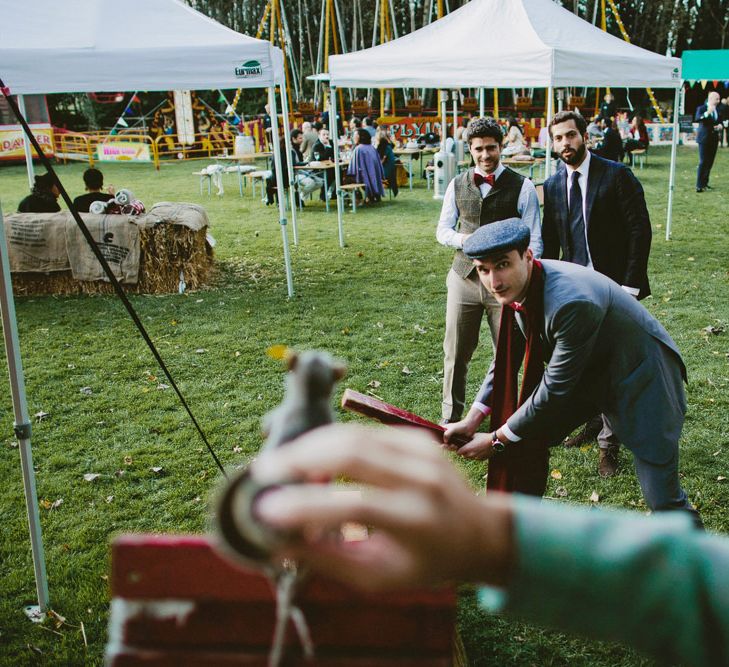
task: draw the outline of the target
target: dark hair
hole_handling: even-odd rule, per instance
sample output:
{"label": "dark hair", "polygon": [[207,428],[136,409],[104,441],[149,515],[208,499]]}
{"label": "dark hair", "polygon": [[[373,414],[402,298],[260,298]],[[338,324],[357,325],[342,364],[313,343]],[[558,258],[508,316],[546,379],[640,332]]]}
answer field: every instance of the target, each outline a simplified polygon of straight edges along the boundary
{"label": "dark hair", "polygon": [[320,121],[315,121],[312,126],[317,132],[322,129],[323,125]]}
{"label": "dark hair", "polygon": [[363,125],[366,127],[375,127],[375,125],[374,120],[369,116],[367,116],[363,118]]}
{"label": "dark hair", "polygon": [[487,118],[479,117],[471,120],[468,124],[465,131],[465,138],[469,145],[474,138],[494,138],[500,145],[503,139],[503,132],[497,121],[492,118]]}
{"label": "dark hair", "polygon": [[508,119],[508,123],[509,129],[512,127],[516,127],[523,135],[523,131],[517,119],[512,117]]}
{"label": "dark hair", "polygon": [[362,127],[362,122],[360,118],[355,116],[354,115],[350,121],[354,124],[355,128],[359,128]]}
{"label": "dark hair", "polygon": [[39,192],[50,192],[55,182],[51,174],[49,173],[35,175],[34,180],[33,190]]}
{"label": "dark hair", "polygon": [[88,168],[83,174],[83,179],[86,186],[89,190],[100,190],[103,186],[103,175],[101,171],[95,168]]}
{"label": "dark hair", "polygon": [[372,144],[372,138],[369,132],[365,129],[362,128],[357,130],[358,135],[360,144]]}
{"label": "dark hair", "polygon": [[581,136],[587,132],[587,123],[583,116],[575,111],[566,110],[559,112],[553,117],[548,126],[550,137],[552,136],[552,127],[557,124],[563,123],[572,120]]}
{"label": "dark hair", "polygon": [[291,139],[295,139],[299,136],[303,134],[301,129],[297,128],[294,128],[290,133],[290,137]]}

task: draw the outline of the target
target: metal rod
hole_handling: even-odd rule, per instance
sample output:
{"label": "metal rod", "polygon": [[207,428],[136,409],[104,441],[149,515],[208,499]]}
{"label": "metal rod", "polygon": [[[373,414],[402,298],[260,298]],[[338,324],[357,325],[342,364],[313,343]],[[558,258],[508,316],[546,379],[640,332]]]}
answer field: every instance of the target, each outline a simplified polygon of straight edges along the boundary
{"label": "metal rod", "polygon": [[[545,177],[549,177],[551,175],[552,159],[551,153],[552,145],[551,133],[548,132],[547,137],[546,152]],[[548,99],[547,100],[547,114],[546,123],[548,127],[553,115],[553,89],[550,85],[547,90]]]}
{"label": "metal rod", "polygon": [[[341,190],[341,179],[339,159],[338,125],[337,121],[336,86],[330,86],[329,95],[330,100],[329,109],[329,130],[333,141],[335,168],[335,176],[337,205],[339,246],[345,248],[345,241],[343,223],[343,194]],[[356,196],[356,192],[352,192],[352,196]]]}
{"label": "metal rod", "polygon": [[[34,173],[34,167],[32,157],[30,138],[26,135],[25,135],[23,143],[29,187],[32,190],[34,186],[34,182],[35,178]],[[23,117],[27,122],[27,114],[25,104],[25,100],[23,95],[18,95],[17,98],[18,107]]]}
{"label": "metal rod", "polygon": [[293,233],[293,241],[294,245],[298,245],[297,211],[296,192],[296,185],[294,167],[292,161],[292,149],[289,125],[289,117],[288,98],[286,86],[279,86],[282,104],[282,118],[285,146],[288,158],[287,161],[287,177],[289,181],[289,196]]}
{"label": "metal rod", "polygon": [[[279,211],[279,219],[282,236],[286,277],[288,296],[292,297],[294,293],[290,254],[288,237],[286,229],[287,225],[284,182],[282,169],[280,143],[278,129],[278,119],[275,90],[275,85],[268,89],[271,123],[272,145],[276,176],[277,196]],[[284,81],[281,86],[286,86]]]}
{"label": "metal rod", "polygon": [[14,413],[15,429],[18,440],[31,543],[39,611],[44,612],[49,608],[49,594],[37,496],[30,438],[31,432],[30,422],[27,406],[23,369],[20,351],[16,317],[3,217],[0,209],[0,279],[0,305],[6,354]]}
{"label": "metal rod", "polygon": [[672,140],[668,198],[667,208],[666,241],[671,240],[672,214],[673,197],[675,186],[676,156],[677,151],[679,124],[679,110],[680,96],[683,85],[683,81],[681,81],[681,86],[676,88],[674,102],[673,133]]}

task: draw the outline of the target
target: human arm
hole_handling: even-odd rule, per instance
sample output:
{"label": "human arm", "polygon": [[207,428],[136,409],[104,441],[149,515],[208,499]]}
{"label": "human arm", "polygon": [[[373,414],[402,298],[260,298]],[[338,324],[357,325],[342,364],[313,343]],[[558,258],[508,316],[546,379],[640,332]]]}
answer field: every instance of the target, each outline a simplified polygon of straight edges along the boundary
{"label": "human arm", "polygon": [[533,252],[535,258],[538,259],[542,256],[543,250],[542,232],[540,218],[540,207],[536,189],[532,181],[528,179],[524,179],[517,204],[517,208],[519,215],[524,223],[530,228],[530,241],[529,245]]}
{"label": "human arm", "polygon": [[542,259],[559,259],[560,255],[560,240],[558,232],[554,198],[555,198],[555,188],[550,186],[546,181],[544,187],[544,204],[541,234],[543,246]]}
{"label": "human arm", "polygon": [[628,241],[626,250],[627,258],[625,274],[621,283],[624,289],[636,297],[639,293],[641,286],[645,280],[652,238],[652,232],[649,214],[645,200],[644,192],[641,184],[629,168],[621,167],[616,174],[616,198],[626,229]]}
{"label": "human arm", "polygon": [[458,249],[462,249],[463,243],[468,235],[456,231],[459,215],[459,211],[456,202],[454,181],[452,180],[447,187],[444,197],[439,221],[436,230],[436,237],[439,243],[447,247]]}
{"label": "human arm", "polygon": [[[251,467],[254,478],[266,485],[284,485],[266,492],[256,506],[256,513],[268,526],[295,531],[300,539],[281,548],[277,556],[292,557],[314,572],[372,592],[451,582],[473,582],[499,587],[481,590],[481,602],[539,623],[601,639],[619,640],[651,653],[665,664],[677,662],[702,666],[725,664],[729,647],[729,539],[695,531],[689,518],[678,512],[648,517],[620,512],[603,512],[499,494],[477,497],[428,437],[408,429],[375,429],[339,424],[314,430],[283,448],[263,453]],[[334,531],[349,521],[371,526],[369,539],[358,542],[344,542],[330,538]],[[364,486],[361,494],[337,494],[334,487],[318,483],[340,475]]]}

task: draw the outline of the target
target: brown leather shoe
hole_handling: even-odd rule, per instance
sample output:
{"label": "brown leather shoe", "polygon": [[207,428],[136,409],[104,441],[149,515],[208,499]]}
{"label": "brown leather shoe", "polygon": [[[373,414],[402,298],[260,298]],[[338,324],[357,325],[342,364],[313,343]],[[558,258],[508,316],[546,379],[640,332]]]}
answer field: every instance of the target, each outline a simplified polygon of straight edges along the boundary
{"label": "brown leather shoe", "polygon": [[564,446],[568,448],[579,447],[585,444],[596,441],[598,435],[602,429],[603,424],[601,415],[597,415],[586,422],[583,428],[575,436],[565,439]]}
{"label": "brown leather shoe", "polygon": [[600,476],[604,478],[612,477],[616,474],[618,466],[618,455],[619,447],[615,446],[610,446],[607,448],[599,448],[599,462],[598,471]]}

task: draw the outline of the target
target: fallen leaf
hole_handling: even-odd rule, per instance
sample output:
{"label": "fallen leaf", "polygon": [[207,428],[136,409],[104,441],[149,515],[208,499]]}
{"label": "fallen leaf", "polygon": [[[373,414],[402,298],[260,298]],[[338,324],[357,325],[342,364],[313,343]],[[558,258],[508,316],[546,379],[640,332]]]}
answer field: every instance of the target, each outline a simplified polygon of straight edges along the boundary
{"label": "fallen leaf", "polygon": [[126,471],[122,469],[117,469],[114,474],[118,479],[126,474]]}
{"label": "fallen leaf", "polygon": [[75,364],[73,364],[69,363],[68,365],[67,363],[67,368],[70,369],[76,369]]}
{"label": "fallen leaf", "polygon": [[421,334],[425,334],[426,333],[426,329],[423,327],[417,324],[413,326],[417,332]]}
{"label": "fallen leaf", "polygon": [[85,386],[87,387],[83,387],[80,389],[80,393],[87,395],[92,395],[93,393],[93,389],[89,386]]}
{"label": "fallen leaf", "polygon": [[687,261],[691,262],[695,261],[695,258],[693,257],[689,257],[688,256]]}
{"label": "fallen leaf", "polygon": [[232,450],[234,453],[240,453],[243,451],[241,447],[236,445],[236,446],[233,447]]}
{"label": "fallen leaf", "polygon": [[364,257],[364,253],[360,251],[357,254],[358,257]]}
{"label": "fallen leaf", "polygon": [[378,321],[376,324],[376,327],[382,329],[384,328],[384,324],[382,322]]}
{"label": "fallen leaf", "polygon": [[721,326],[710,326],[704,327],[703,332],[710,335],[718,335],[725,332],[725,327]]}
{"label": "fallen leaf", "polygon": [[562,473],[558,470],[556,469],[551,471],[551,475],[552,479],[558,480],[562,479]]}
{"label": "fallen leaf", "polygon": [[176,326],[178,322],[176,320],[172,320],[170,323],[172,326]]}
{"label": "fallen leaf", "polygon": [[53,610],[49,610],[45,613],[47,613],[48,618],[52,619],[57,629],[66,623],[66,618],[62,616]]}
{"label": "fallen leaf", "polygon": [[39,423],[41,421],[43,420],[49,416],[49,413],[45,412],[41,410],[34,415]]}
{"label": "fallen leaf", "polygon": [[289,347],[283,344],[282,344],[279,344],[268,347],[266,351],[267,356],[275,360],[281,361],[287,359]]}
{"label": "fallen leaf", "polygon": [[567,489],[564,487],[558,487],[555,491],[555,495],[559,497],[565,497],[569,494],[568,493]]}
{"label": "fallen leaf", "polygon": [[721,475],[717,477],[717,481],[725,481],[727,479],[726,476],[721,476]]}
{"label": "fallen leaf", "polygon": [[196,303],[203,303],[204,300],[202,299],[198,299],[197,298]]}
{"label": "fallen leaf", "polygon": [[594,503],[598,503],[600,501],[600,497],[598,493],[595,491],[593,491],[590,496],[589,500]]}
{"label": "fallen leaf", "polygon": [[378,388],[381,386],[381,382],[377,380],[373,380],[369,382],[367,386],[371,388]]}
{"label": "fallen leaf", "polygon": [[129,455],[128,455],[124,457],[123,461],[125,465],[132,465],[133,463],[133,457]]}
{"label": "fallen leaf", "polygon": [[163,468],[159,466],[154,466],[149,469],[153,472],[153,473],[158,474],[162,472],[163,470]]}
{"label": "fallen leaf", "polygon": [[207,352],[207,349],[203,348],[199,348],[195,350],[196,355],[197,354],[203,354]]}
{"label": "fallen leaf", "polygon": [[722,450],[718,450],[716,451],[711,455],[715,457],[719,455],[721,451]]}
{"label": "fallen leaf", "polygon": [[235,352],[235,357],[240,357],[241,355],[242,354],[238,351]]}
{"label": "fallen leaf", "polygon": [[581,452],[588,452],[592,450],[592,446],[590,445],[584,445],[579,448]]}
{"label": "fallen leaf", "polygon": [[386,361],[383,361],[378,364],[378,368],[385,368],[390,365],[390,361],[384,360]]}
{"label": "fallen leaf", "polygon": [[105,500],[107,504],[111,503],[114,499],[114,496],[112,495],[110,495],[106,497]]}
{"label": "fallen leaf", "polygon": [[350,335],[350,329],[347,327],[346,327],[342,329],[341,332],[344,335]]}
{"label": "fallen leaf", "polygon": [[10,442],[9,445],[12,448],[17,448],[19,447],[19,443],[16,441],[14,440]]}
{"label": "fallen leaf", "polygon": [[160,383],[157,387],[158,390],[162,390],[163,391],[169,389],[169,385],[168,385],[164,383]]}
{"label": "fallen leaf", "polygon": [[39,503],[41,507],[47,510],[50,510],[52,505],[51,501],[44,499],[40,499]]}
{"label": "fallen leaf", "polygon": [[401,372],[406,375],[411,375],[413,372],[407,366],[403,366],[402,370]]}
{"label": "fallen leaf", "polygon": [[99,478],[101,475],[97,473],[87,473],[83,475],[84,480],[88,482],[92,482]]}

